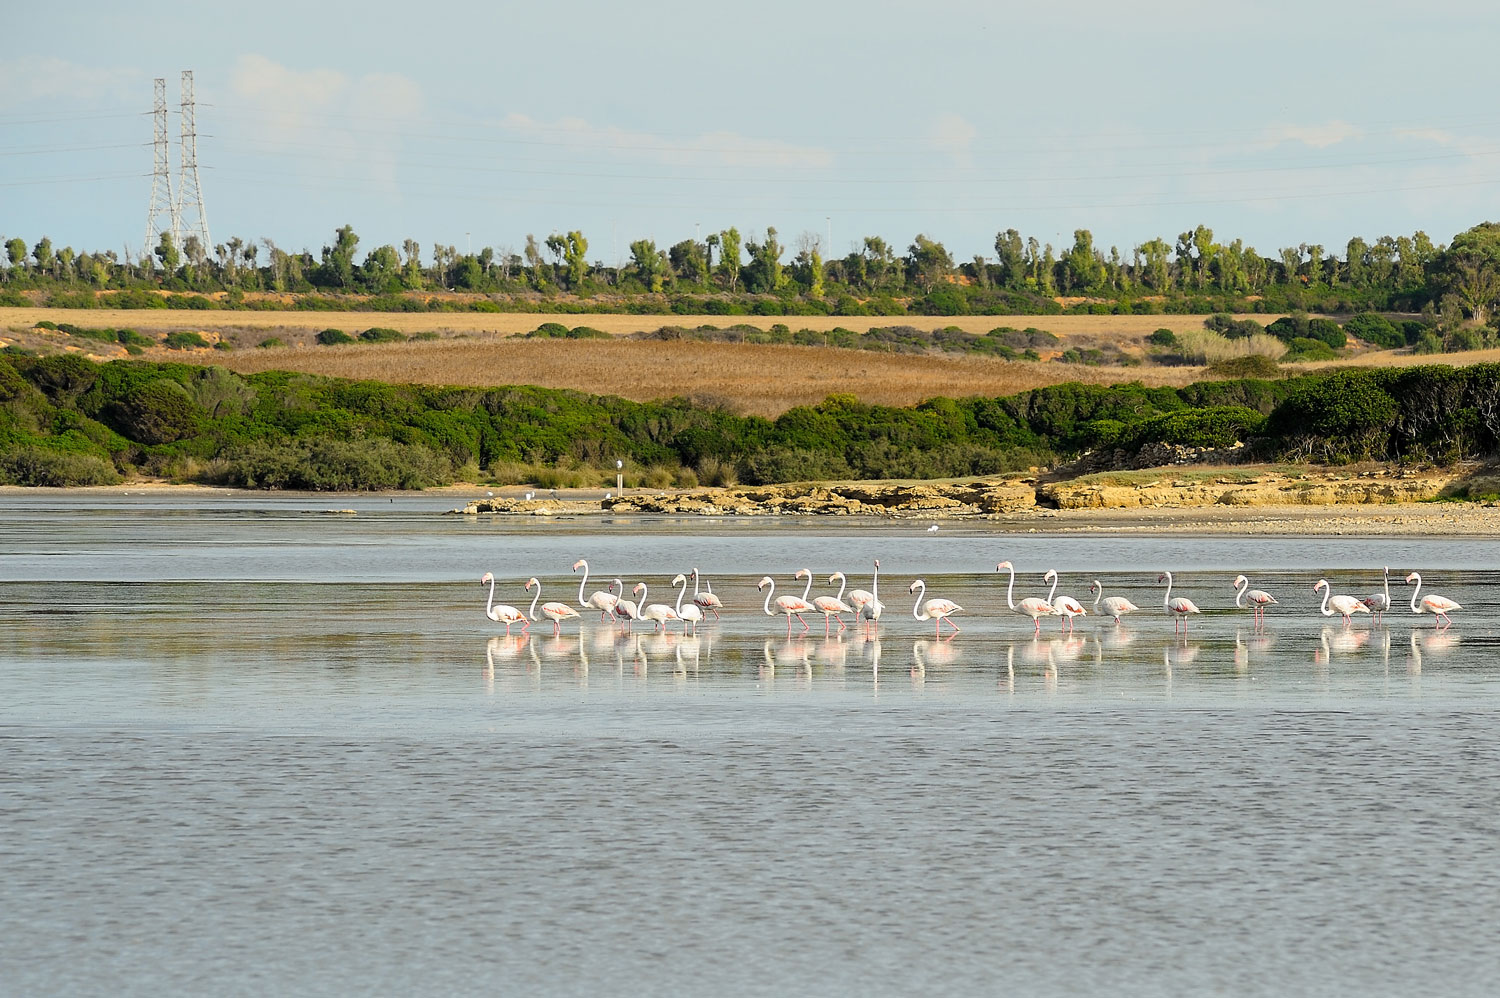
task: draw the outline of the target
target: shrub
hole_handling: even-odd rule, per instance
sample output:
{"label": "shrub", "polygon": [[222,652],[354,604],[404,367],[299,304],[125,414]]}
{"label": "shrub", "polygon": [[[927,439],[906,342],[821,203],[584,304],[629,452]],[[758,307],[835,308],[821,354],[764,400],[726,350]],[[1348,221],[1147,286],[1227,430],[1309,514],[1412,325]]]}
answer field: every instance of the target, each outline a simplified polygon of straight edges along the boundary
{"label": "shrub", "polygon": [[1205,320],[1203,324],[1206,328],[1219,333],[1229,339],[1239,339],[1266,332],[1264,328],[1256,320],[1247,319],[1237,319],[1227,313],[1217,313]]}
{"label": "shrub", "polygon": [[1165,328],[1159,328],[1145,338],[1147,342],[1153,345],[1165,347],[1172,347],[1177,345],[1178,341],[1177,337],[1171,329]]}
{"label": "shrub", "polygon": [[696,471],[698,480],[703,484],[711,486],[722,487],[735,486],[738,482],[737,471],[733,463],[713,456],[704,456],[698,462]]}
{"label": "shrub", "polygon": [[1484,344],[1481,334],[1472,328],[1466,327],[1457,328],[1447,336],[1444,343],[1445,349],[1450,352],[1455,352],[1481,349]]}
{"label": "shrub", "polygon": [[1304,337],[1298,337],[1291,341],[1289,350],[1282,358],[1285,362],[1308,361],[1323,361],[1336,359],[1337,355],[1331,346],[1320,340]]}
{"label": "shrub", "polygon": [[1383,349],[1395,349],[1406,345],[1406,338],[1403,332],[1382,316],[1375,313],[1363,313],[1353,317],[1343,325],[1344,331]]}
{"label": "shrub", "polygon": [[34,446],[25,446],[0,454],[0,482],[7,484],[38,487],[67,487],[117,484],[120,477],[113,464],[103,457],[93,454],[58,450]]}
{"label": "shrub", "polygon": [[1268,418],[1257,411],[1241,406],[1214,406],[1170,413],[1147,420],[1142,424],[1137,436],[1137,443],[1159,442],[1187,446],[1212,448],[1225,447],[1261,434]]}
{"label": "shrub", "polygon": [[1383,458],[1398,410],[1395,401],[1368,371],[1344,371],[1313,381],[1294,393],[1272,411],[1266,427],[1271,433],[1294,445],[1298,451],[1325,461],[1334,462]]}
{"label": "shrub", "polygon": [[376,343],[401,342],[406,341],[406,336],[395,329],[384,327],[371,327],[361,332],[358,337],[361,341]]}
{"label": "shrub", "polygon": [[108,403],[102,410],[103,421],[129,440],[152,445],[166,444],[195,435],[200,431],[207,414],[192,398],[181,384],[168,378],[159,378],[139,386]]}
{"label": "shrub", "polygon": [[422,445],[400,444],[382,437],[353,440],[326,439],[252,444],[229,451],[215,473],[220,483],[248,488],[286,488],[319,491],[355,491],[389,489],[417,489],[450,481],[453,466],[446,459]]}
{"label": "shrub", "polygon": [[1443,339],[1435,332],[1424,327],[1422,331],[1412,345],[1412,351],[1416,354],[1431,354],[1442,353],[1444,349]]}
{"label": "shrub", "polygon": [[167,348],[180,350],[185,349],[207,348],[210,344],[196,331],[180,330],[169,333],[162,342]]}
{"label": "shrub", "polygon": [[1264,378],[1277,377],[1281,370],[1275,358],[1262,354],[1252,354],[1245,356],[1225,359],[1215,362],[1209,366],[1208,373],[1215,376],[1229,378]]}
{"label": "shrub", "polygon": [[1313,319],[1308,322],[1308,336],[1314,339],[1320,340],[1335,349],[1343,349],[1347,343],[1347,337],[1343,330],[1333,320],[1321,319]]}
{"label": "shrub", "polygon": [[266,349],[267,348],[281,347],[285,346],[285,342],[278,337],[272,336],[261,340],[257,345],[258,348]]}
{"label": "shrub", "polygon": [[318,344],[326,346],[345,344],[356,342],[354,338],[341,330],[334,328],[328,328],[321,331],[316,335],[315,339]]}

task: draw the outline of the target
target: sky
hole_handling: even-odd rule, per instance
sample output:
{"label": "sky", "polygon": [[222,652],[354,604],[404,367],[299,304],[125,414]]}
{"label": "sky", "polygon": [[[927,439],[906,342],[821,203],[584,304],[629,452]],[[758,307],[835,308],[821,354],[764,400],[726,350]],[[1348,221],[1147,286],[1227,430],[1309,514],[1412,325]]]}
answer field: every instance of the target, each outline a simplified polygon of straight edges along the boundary
{"label": "sky", "polygon": [[360,252],[414,238],[430,261],[432,244],[519,251],[527,236],[581,230],[593,261],[618,263],[636,238],[666,245],[733,226],[752,239],[773,225],[792,256],[800,242],[841,257],[876,235],[903,251],[919,231],[944,243],[958,260],[994,255],[995,233],[1008,228],[1066,247],[1079,227],[1127,257],[1136,245],[1203,225],[1274,257],[1279,247],[1318,243],[1341,255],[1349,238],[1426,232],[1438,243],[1479,222],[1500,217],[1500,109],[1494,105],[1493,57],[1500,21],[1487,2],[1099,2],[1039,3],[855,0],[745,5],[601,2],[290,3],[126,5],[80,0],[8,10],[0,53],[0,237],[138,254],[146,238],[152,167],[152,78],[167,78],[172,171],[177,171],[181,69],[195,72],[199,176],[212,241],[271,239],[283,249],[319,251],[345,223],[360,236]]}

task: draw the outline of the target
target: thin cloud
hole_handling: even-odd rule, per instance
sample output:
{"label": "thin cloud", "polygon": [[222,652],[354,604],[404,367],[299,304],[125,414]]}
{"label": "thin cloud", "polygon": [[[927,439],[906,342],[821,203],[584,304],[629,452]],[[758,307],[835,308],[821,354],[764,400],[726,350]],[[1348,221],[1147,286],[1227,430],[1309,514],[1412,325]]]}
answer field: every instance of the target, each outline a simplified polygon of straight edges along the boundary
{"label": "thin cloud", "polygon": [[673,166],[700,167],[727,166],[753,168],[779,167],[828,168],[834,164],[834,154],[825,148],[799,145],[772,139],[759,139],[724,130],[701,133],[690,137],[672,137],[596,124],[577,118],[563,118],[551,123],[542,122],[520,113],[511,113],[502,120],[501,128],[530,140],[606,152],[622,157]]}
{"label": "thin cloud", "polygon": [[61,99],[87,101],[126,99],[149,106],[149,83],[143,73],[134,69],[84,66],[64,59],[48,56],[26,55],[14,58],[0,58],[0,91],[9,103],[20,104]]}
{"label": "thin cloud", "polygon": [[944,112],[935,122],[931,130],[931,134],[934,147],[952,157],[956,165],[967,168],[973,166],[972,145],[978,134],[977,128],[962,116],[952,112]]}
{"label": "thin cloud", "polygon": [[1363,131],[1355,125],[1339,120],[1335,120],[1326,123],[1307,125],[1291,125],[1287,124],[1273,126],[1267,131],[1266,142],[1272,146],[1290,142],[1298,143],[1317,149],[1324,149],[1352,139],[1362,137]]}

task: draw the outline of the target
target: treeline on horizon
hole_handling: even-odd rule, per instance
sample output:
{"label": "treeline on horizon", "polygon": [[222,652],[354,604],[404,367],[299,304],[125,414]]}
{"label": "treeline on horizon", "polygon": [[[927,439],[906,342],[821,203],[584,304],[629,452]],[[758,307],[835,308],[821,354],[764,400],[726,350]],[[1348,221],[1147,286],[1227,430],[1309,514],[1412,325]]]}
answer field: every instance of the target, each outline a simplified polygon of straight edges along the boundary
{"label": "treeline on horizon", "polygon": [[[588,258],[590,243],[581,231],[526,236],[524,248],[490,247],[462,255],[452,245],[434,244],[428,257],[416,239],[360,251],[360,238],[348,224],[318,253],[285,250],[270,239],[233,238],[209,248],[190,235],[180,249],[166,232],[153,251],[128,260],[113,251],[80,251],[10,236],[0,263],[0,304],[31,304],[20,292],[41,292],[43,304],[78,307],[221,307],[203,295],[226,291],[229,307],[285,308],[283,303],[243,299],[252,292],[298,294],[297,308],[324,309],[594,312],[877,315],[1047,314],[1065,311],[1058,297],[1085,298],[1067,310],[1104,313],[1321,311],[1337,313],[1431,310],[1487,326],[1500,300],[1500,223],[1484,222],[1437,245],[1425,234],[1350,239],[1343,248],[1303,243],[1266,255],[1236,239],[1224,243],[1202,224],[1170,241],[1155,237],[1124,251],[1096,246],[1088,229],[1077,229],[1071,246],[1055,247],[1011,228],[996,234],[994,256],[957,260],[941,242],[919,233],[904,250],[875,235],[842,258],[824,260],[816,234],[805,233],[789,248],[774,228],[744,236],[735,228],[662,247],[647,238],[630,243],[630,261],[618,267]],[[484,297],[457,300],[427,297],[437,291],[461,291]],[[181,293],[175,299],[144,293],[163,290]]]}
{"label": "treeline on horizon", "polygon": [[1358,370],[1284,378],[1200,382],[1183,388],[1062,384],[1005,397],[933,398],[907,409],[867,405],[846,394],[789,410],[773,421],[682,398],[647,403],[536,387],[469,388],[387,384],[278,372],[240,376],[221,368],[131,361],[96,364],[79,356],[0,354],[0,483],[31,485],[107,484],[133,474],[250,488],[329,490],[416,488],[461,481],[597,487],[613,481],[615,460],[625,461],[627,485],[653,487],[843,479],[932,478],[1000,474],[1107,449],[1128,454],[1155,443],[1217,448],[1244,441],[1246,455],[1268,460],[1448,462],[1493,455],[1500,446],[1500,364]]}

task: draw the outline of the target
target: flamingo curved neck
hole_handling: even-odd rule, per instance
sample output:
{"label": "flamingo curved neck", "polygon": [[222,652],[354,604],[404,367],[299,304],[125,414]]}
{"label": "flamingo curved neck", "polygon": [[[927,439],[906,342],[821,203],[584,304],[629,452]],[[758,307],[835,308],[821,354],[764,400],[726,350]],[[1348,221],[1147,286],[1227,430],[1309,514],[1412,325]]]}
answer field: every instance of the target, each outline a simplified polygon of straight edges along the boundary
{"label": "flamingo curved neck", "polygon": [[1164,573],[1167,583],[1166,593],[1164,597],[1164,606],[1170,610],[1170,595],[1173,585],[1173,578],[1169,571]]}
{"label": "flamingo curved neck", "polygon": [[872,580],[872,595],[878,603],[878,576],[879,572],[878,563],[877,561],[873,571]]}
{"label": "flamingo curved neck", "polygon": [[493,596],[495,585],[495,581],[492,576],[489,582],[489,595],[487,600],[486,611],[487,616],[493,617]]}
{"label": "flamingo curved neck", "polygon": [[1422,612],[1417,603],[1417,598],[1422,582],[1421,577],[1418,573],[1414,572],[1410,574],[1416,581],[1412,596],[1410,605],[1413,612],[1420,613]]}
{"label": "flamingo curved neck", "polygon": [[847,580],[842,572],[836,573],[836,574],[840,581],[840,589],[836,597],[836,600],[841,602],[847,585]]}
{"label": "flamingo curved neck", "polygon": [[1384,577],[1383,581],[1385,598],[1387,607],[1391,606],[1390,605],[1389,580],[1389,569],[1387,566],[1384,570]]}
{"label": "flamingo curved neck", "polygon": [[1325,580],[1320,580],[1319,585],[1323,590],[1324,594],[1321,609],[1321,613],[1326,616],[1330,616],[1334,613],[1328,607],[1328,603],[1331,596],[1331,586],[1328,585]]}
{"label": "flamingo curved neck", "polygon": [[1098,579],[1093,580],[1093,586],[1096,593],[1096,598],[1093,602],[1093,606],[1098,607],[1103,599],[1102,585]]}
{"label": "flamingo curved neck", "polygon": [[1248,579],[1242,576],[1242,584],[1237,587],[1237,593],[1235,605],[1237,609],[1242,607],[1242,600],[1246,591],[1248,590],[1249,583]]}
{"label": "flamingo curved neck", "polygon": [[536,611],[536,607],[540,597],[540,586],[538,582],[535,594],[530,607],[529,614],[530,618],[534,621],[537,620]]}
{"label": "flamingo curved neck", "polygon": [[648,593],[649,591],[646,583],[643,582],[639,584],[641,592],[639,601],[639,605],[643,608],[646,606]]}
{"label": "flamingo curved neck", "polygon": [[1053,600],[1058,583],[1058,577],[1055,571],[1048,572],[1052,579],[1052,586],[1049,591],[1049,595],[1046,601],[1049,605],[1053,603]]}
{"label": "flamingo curved neck", "polygon": [[578,602],[581,607],[587,607],[591,604],[586,603],[584,594],[589,575],[589,567],[586,561],[580,560],[584,570],[583,578],[580,583],[578,598]]}
{"label": "flamingo curved neck", "polygon": [[925,582],[919,581],[918,586],[919,590],[913,610],[913,615],[915,619],[923,621],[930,619],[930,615],[928,615],[922,605],[925,594]]}
{"label": "flamingo curved neck", "polygon": [[770,609],[770,603],[774,593],[774,581],[769,581],[769,587],[764,605],[764,611],[767,616],[776,616]]}
{"label": "flamingo curved neck", "polygon": [[803,603],[808,603],[810,592],[812,581],[812,574],[809,568],[807,571],[807,581],[802,598]]}
{"label": "flamingo curved neck", "polygon": [[687,583],[684,577],[682,584],[676,603],[675,609],[678,616],[681,617],[682,602],[686,592]]}
{"label": "flamingo curved neck", "polygon": [[1015,574],[1014,566],[1007,564],[1009,575],[1009,579],[1007,591],[1007,601],[1009,609],[1013,611],[1018,610],[1013,598],[1013,593]]}
{"label": "flamingo curved neck", "polygon": [[696,598],[699,594],[699,571],[695,568],[692,572],[694,588],[694,597]]}

